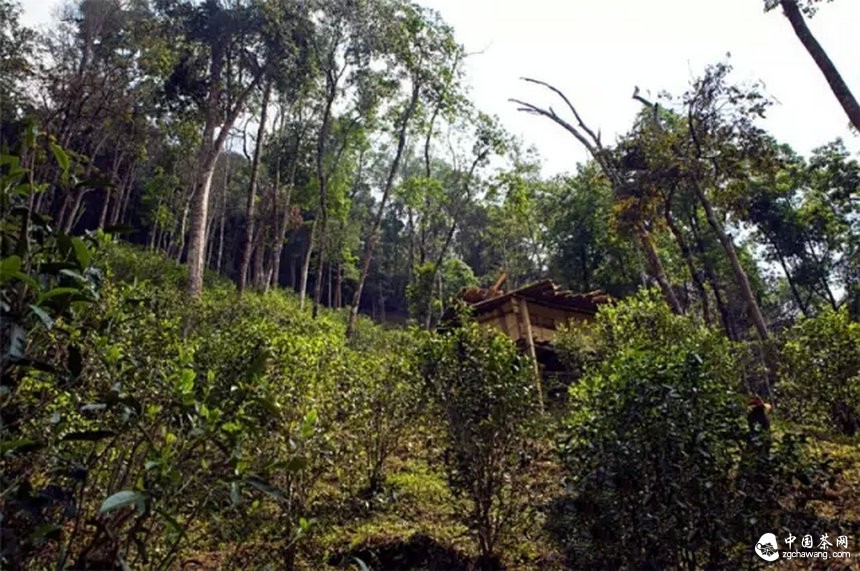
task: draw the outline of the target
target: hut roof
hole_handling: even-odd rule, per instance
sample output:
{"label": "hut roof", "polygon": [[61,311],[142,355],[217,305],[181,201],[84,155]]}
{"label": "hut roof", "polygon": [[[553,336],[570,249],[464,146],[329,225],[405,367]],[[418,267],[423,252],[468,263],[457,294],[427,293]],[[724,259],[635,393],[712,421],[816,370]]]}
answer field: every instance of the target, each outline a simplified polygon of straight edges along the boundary
{"label": "hut roof", "polygon": [[514,290],[470,303],[476,315],[491,311],[503,305],[512,298],[523,298],[532,303],[566,311],[592,314],[596,313],[600,304],[608,303],[610,299],[607,293],[600,290],[587,293],[574,293],[568,290],[562,290],[556,283],[549,279],[545,279]]}

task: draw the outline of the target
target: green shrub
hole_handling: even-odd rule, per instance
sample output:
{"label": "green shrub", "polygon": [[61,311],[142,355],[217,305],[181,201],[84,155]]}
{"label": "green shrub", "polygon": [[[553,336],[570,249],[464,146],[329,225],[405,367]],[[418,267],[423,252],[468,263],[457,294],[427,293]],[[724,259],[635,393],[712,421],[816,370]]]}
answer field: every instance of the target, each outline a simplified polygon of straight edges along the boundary
{"label": "green shrub", "polygon": [[669,311],[656,292],[646,292],[599,313],[593,328],[594,343],[604,357],[588,366],[581,382],[570,389],[571,412],[563,427],[560,450],[567,477],[567,493],[556,501],[549,527],[577,566],[600,568],[680,568],[719,567],[728,565],[736,546],[776,525],[778,500],[792,485],[792,476],[800,465],[800,448],[794,438],[777,439],[768,434],[749,433],[744,418],[744,398],[733,389],[738,374],[734,345],[721,336]]}
{"label": "green shrub", "polygon": [[445,466],[452,491],[466,499],[467,509],[460,514],[464,522],[475,535],[483,562],[490,566],[498,548],[528,515],[528,481],[524,477],[530,458],[530,430],[534,424],[537,402],[530,364],[507,337],[487,330],[471,321],[442,335],[427,335],[422,352],[424,377],[445,428]]}
{"label": "green shrub", "polygon": [[782,412],[800,422],[826,430],[835,430],[843,434],[854,435],[860,428],[860,324],[851,320],[846,309],[837,310],[827,309],[817,316],[800,320],[787,334],[782,350],[781,380],[778,387],[779,405]]}

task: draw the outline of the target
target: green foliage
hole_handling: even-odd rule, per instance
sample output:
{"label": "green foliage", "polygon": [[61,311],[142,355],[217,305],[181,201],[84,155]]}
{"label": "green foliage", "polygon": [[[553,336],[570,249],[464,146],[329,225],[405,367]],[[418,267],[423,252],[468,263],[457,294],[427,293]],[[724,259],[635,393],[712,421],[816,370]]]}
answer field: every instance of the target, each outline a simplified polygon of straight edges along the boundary
{"label": "green foliage", "polygon": [[489,563],[496,551],[528,516],[529,481],[523,477],[531,459],[530,438],[534,425],[537,401],[530,365],[507,337],[487,330],[474,323],[467,324],[441,335],[427,335],[422,350],[423,374],[438,413],[443,419],[445,431],[445,466],[452,489],[466,499],[468,507],[459,515],[476,537],[481,555]]}
{"label": "green foliage", "polygon": [[[777,438],[747,431],[740,395],[733,389],[738,373],[734,347],[724,337],[670,312],[656,291],[648,291],[598,313],[583,379],[570,390],[570,412],[563,427],[560,450],[567,476],[567,494],[557,501],[549,526],[568,553],[571,562],[597,568],[677,568],[724,567],[736,556],[735,548],[777,523],[777,501],[793,486],[792,477],[801,463],[801,450],[794,437]],[[567,343],[581,337],[569,332]]]}
{"label": "green foliage", "polygon": [[829,431],[852,435],[860,429],[860,323],[851,320],[845,307],[837,311],[828,308],[816,317],[802,319],[787,332],[782,349],[781,376],[778,391],[780,408],[789,417],[805,424]]}
{"label": "green foliage", "polygon": [[[422,264],[415,268],[415,277],[412,283],[407,286],[406,295],[409,306],[410,317],[423,324],[428,319],[427,312],[429,308],[433,317],[441,315],[449,298],[459,292],[462,288],[476,285],[477,281],[470,267],[458,258],[446,259],[437,273],[433,261]],[[434,278],[441,283],[441,291],[438,283],[434,283]]]}

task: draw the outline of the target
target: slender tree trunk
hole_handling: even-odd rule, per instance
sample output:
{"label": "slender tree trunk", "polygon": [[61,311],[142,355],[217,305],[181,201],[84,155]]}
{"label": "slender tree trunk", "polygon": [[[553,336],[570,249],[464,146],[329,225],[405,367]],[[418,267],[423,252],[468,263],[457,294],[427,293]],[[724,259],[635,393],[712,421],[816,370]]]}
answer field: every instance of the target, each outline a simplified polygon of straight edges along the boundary
{"label": "slender tree trunk", "polygon": [[111,196],[112,196],[111,187],[106,187],[104,190],[104,198],[100,212],[98,226],[99,230],[104,228],[107,221],[107,216],[108,214]]}
{"label": "slender tree trunk", "polygon": [[[292,189],[292,181],[288,187],[283,206],[283,212],[281,212],[280,221],[278,226],[278,230],[273,249],[271,266],[274,280],[276,285],[280,284],[280,270],[287,230],[290,219],[290,204]],[[276,181],[279,177],[279,171],[276,169]]]}
{"label": "slender tree trunk", "polygon": [[745,271],[740,263],[732,238],[726,233],[718,219],[714,210],[701,185],[697,183],[693,185],[698,198],[704,208],[708,222],[721,244],[731,264],[738,285],[747,307],[748,315],[753,323],[758,335],[762,341],[768,341],[769,333]]}
{"label": "slender tree trunk", "polygon": [[126,175],[123,186],[124,188],[120,204],[119,223],[126,221],[126,214],[128,207],[131,202],[138,164],[135,162]]}
{"label": "slender tree trunk", "polygon": [[695,288],[701,300],[702,308],[703,320],[705,324],[710,325],[712,321],[710,306],[708,295],[701,278],[699,270],[696,267],[692,254],[680,228],[678,226],[671,211],[671,204],[672,192],[664,200],[664,217],[671,232],[675,238],[678,244],[686,264]]}
{"label": "slender tree trunk", "polygon": [[336,268],[336,272],[335,295],[334,304],[335,308],[340,309],[342,306],[342,268],[340,263],[337,263]]}
{"label": "slender tree trunk", "polygon": [[330,261],[327,265],[327,305],[329,308],[333,307],[332,276],[332,265]]}
{"label": "slender tree trunk", "polygon": [[704,242],[701,235],[700,230],[695,213],[690,216],[691,227],[699,255],[700,256],[706,277],[713,293],[718,312],[723,326],[729,339],[737,341],[738,337],[734,326],[734,321],[726,303],[722,295],[719,280],[713,267],[708,259]]}
{"label": "slender tree trunk", "polygon": [[363,289],[366,281],[375,248],[379,238],[378,234],[382,221],[385,207],[393,186],[396,175],[398,171],[406,141],[406,136],[408,125],[417,105],[420,92],[420,83],[414,78],[412,94],[408,105],[400,119],[400,124],[397,149],[391,165],[377,212],[367,240],[362,263],[362,271],[354,295],[346,332],[347,337],[351,337],[354,331]]}
{"label": "slender tree trunk", "polygon": [[231,178],[229,159],[225,165],[225,172],[224,183],[222,187],[222,208],[220,214],[220,218],[218,244],[216,263],[216,272],[221,274],[223,256],[226,218],[228,189]]}
{"label": "slender tree trunk", "polygon": [[260,118],[255,145],[246,206],[245,234],[239,262],[239,270],[237,276],[237,291],[240,297],[246,288],[246,276],[251,256],[252,245],[255,229],[255,203],[260,161],[264,140],[268,105],[271,92],[271,82],[267,82],[264,90],[261,107]]}
{"label": "slender tree trunk", "polygon": [[330,69],[326,75],[327,95],[320,130],[317,138],[316,161],[316,171],[319,188],[319,214],[321,224],[319,229],[317,270],[314,288],[312,317],[316,318],[322,294],[323,275],[328,236],[328,211],[327,207],[328,181],[328,176],[325,171],[324,164],[330,129],[331,109],[337,93],[337,86],[340,74]]}
{"label": "slender tree trunk", "polygon": [[[205,232],[208,215],[209,197],[216,161],[227,139],[229,132],[251,93],[257,86],[262,77],[261,71],[237,98],[225,119],[220,120],[218,111],[221,95],[221,74],[223,62],[223,51],[213,55],[210,69],[211,85],[207,102],[207,109],[202,141],[198,161],[198,183],[194,197],[188,252],[188,289],[190,297],[197,297],[202,293],[206,240]],[[216,126],[220,129],[216,139],[215,135]]]}
{"label": "slender tree trunk", "polygon": [[670,307],[675,314],[682,315],[684,312],[670,283],[658,254],[654,246],[649,233],[642,222],[637,223],[635,231],[641,247],[646,256],[652,276],[656,279]]}
{"label": "slender tree trunk", "polygon": [[[188,218],[190,213],[191,205],[194,199],[195,194],[199,192],[198,188],[188,198],[185,203],[181,220],[179,225],[178,238],[178,246],[173,253],[177,263],[181,262],[183,252],[185,247],[186,239],[186,233]],[[173,248],[173,243],[171,243],[171,248]],[[212,176],[210,173],[210,181]]]}
{"label": "slender tree trunk", "polygon": [[787,261],[777,243],[770,234],[765,234],[768,239],[771,243],[777,256],[778,261],[784,273],[792,295],[802,314],[807,317],[809,316],[807,307],[803,300],[791,274]]}
{"label": "slender tree trunk", "polygon": [[[429,330],[432,323],[432,314],[433,286],[444,262],[444,258],[456,231],[457,223],[459,212],[452,214],[452,222],[438,257],[434,264],[430,282],[431,286],[427,302],[426,309],[425,328]],[[489,154],[486,150],[478,154],[472,163],[463,187],[464,201],[468,201],[470,197],[469,191],[474,173],[478,165]],[[440,287],[440,299],[442,299],[442,293]]]}
{"label": "slender tree trunk", "polygon": [[855,129],[860,130],[860,106],[839,72],[824,49],[814,36],[808,26],[796,0],[780,0],[780,4],[796,35],[821,71],[830,86],[833,93],[844,110]]}
{"label": "slender tree trunk", "polygon": [[318,219],[316,217],[313,222],[309,233],[307,246],[303,262],[300,281],[300,289],[299,293],[300,301],[300,309],[304,309],[305,300],[307,289],[307,285],[311,259],[314,247],[317,224]]}
{"label": "slender tree trunk", "polygon": [[260,290],[263,286],[263,281],[265,273],[264,266],[264,254],[266,233],[263,227],[257,229],[254,240],[253,253],[253,258],[251,283]]}

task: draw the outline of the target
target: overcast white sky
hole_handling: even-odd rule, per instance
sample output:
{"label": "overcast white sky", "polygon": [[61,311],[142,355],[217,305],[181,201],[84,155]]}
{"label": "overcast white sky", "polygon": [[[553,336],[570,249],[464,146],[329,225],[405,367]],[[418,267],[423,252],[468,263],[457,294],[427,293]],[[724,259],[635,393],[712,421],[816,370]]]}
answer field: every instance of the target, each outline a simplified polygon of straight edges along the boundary
{"label": "overcast white sky", "polygon": [[[680,94],[705,65],[722,60],[729,51],[737,80],[763,80],[769,93],[780,102],[771,111],[765,125],[776,137],[804,153],[841,135],[853,150],[860,150],[860,138],[848,130],[848,120],[826,82],[779,10],[763,14],[763,0],[420,0],[438,11],[456,30],[458,39],[470,51],[484,51],[468,59],[466,69],[474,100],[482,110],[498,115],[509,130],[538,148],[548,173],[570,170],[586,156],[575,140],[547,120],[517,112],[508,98],[515,97],[542,104],[557,104],[546,91],[518,80],[523,75],[548,81],[565,91],[589,124],[602,130],[606,142],[627,129],[640,104],[630,99],[635,85],[654,94],[662,89]],[[856,95],[860,96],[860,0],[838,0],[824,5],[809,24]],[[57,0],[23,0],[26,22],[32,25],[48,22]]]}

